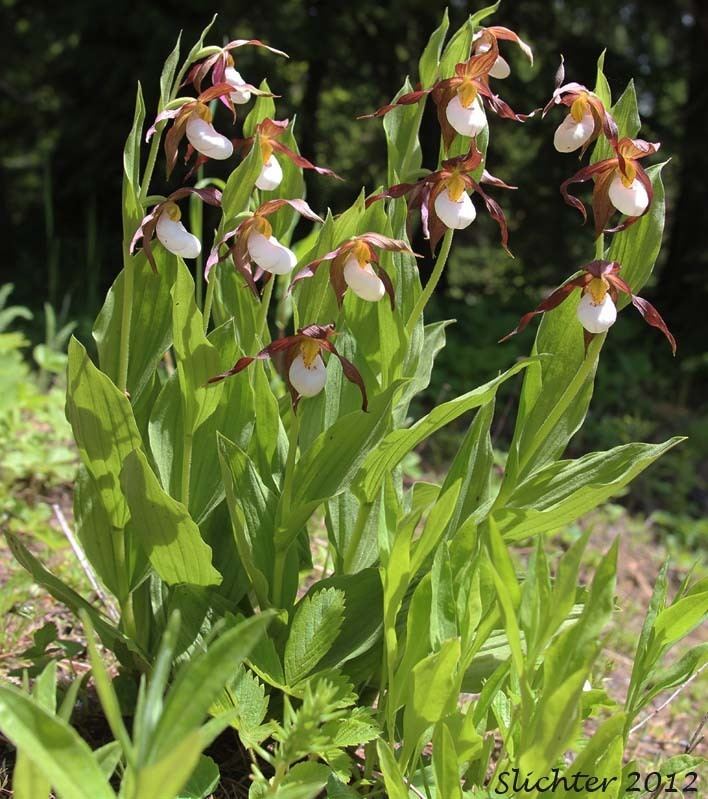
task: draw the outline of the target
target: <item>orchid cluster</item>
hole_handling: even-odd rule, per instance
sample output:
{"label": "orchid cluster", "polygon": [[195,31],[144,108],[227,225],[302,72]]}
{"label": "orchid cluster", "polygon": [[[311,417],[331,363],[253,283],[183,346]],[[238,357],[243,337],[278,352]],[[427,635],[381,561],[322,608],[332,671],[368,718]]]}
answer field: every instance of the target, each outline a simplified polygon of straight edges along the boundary
{"label": "orchid cluster", "polygon": [[[652,181],[638,161],[657,152],[660,144],[619,136],[618,127],[612,115],[598,96],[581,84],[573,82],[564,84],[564,65],[561,61],[553,96],[542,112],[544,116],[556,106],[564,106],[570,110],[554,133],[554,148],[562,153],[579,151],[582,158],[590,145],[603,135],[615,155],[584,167],[561,184],[561,193],[566,203],[580,211],[584,220],[588,217],[585,204],[567,191],[570,185],[592,180],[594,184],[592,202],[596,238],[603,250],[603,234],[623,231],[635,223],[649,210],[653,197]],[[615,261],[607,261],[600,258],[582,267],[579,275],[569,280],[553,292],[532,311],[523,316],[517,328],[505,337],[502,341],[523,330],[533,316],[551,310],[567,299],[577,287],[581,293],[576,315],[583,328],[586,351],[593,336],[606,333],[616,320],[618,293],[625,293],[649,325],[657,328],[665,335],[675,355],[676,342],[659,313],[648,301],[634,295],[630,287],[620,276],[621,265]],[[611,228],[606,227],[615,212],[625,215],[627,219]]]}

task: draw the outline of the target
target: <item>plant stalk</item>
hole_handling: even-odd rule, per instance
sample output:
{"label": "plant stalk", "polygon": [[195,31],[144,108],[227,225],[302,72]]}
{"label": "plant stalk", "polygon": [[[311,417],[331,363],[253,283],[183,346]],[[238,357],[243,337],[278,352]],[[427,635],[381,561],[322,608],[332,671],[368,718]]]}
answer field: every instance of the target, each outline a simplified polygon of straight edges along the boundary
{"label": "plant stalk", "polygon": [[[296,409],[293,408],[293,416],[289,434],[289,445],[279,504],[277,531],[281,529],[282,523],[283,509],[290,507],[292,495],[292,483],[294,474],[299,435],[300,422]],[[285,562],[289,546],[282,547],[276,546],[273,576],[273,604],[277,609],[282,605]]]}
{"label": "plant stalk", "polygon": [[423,312],[435,289],[439,281],[448,258],[454,231],[448,228],[444,236],[441,248],[435,263],[433,271],[429,280],[417,301],[411,313],[406,326],[406,333],[411,336],[415,328],[418,318]]}

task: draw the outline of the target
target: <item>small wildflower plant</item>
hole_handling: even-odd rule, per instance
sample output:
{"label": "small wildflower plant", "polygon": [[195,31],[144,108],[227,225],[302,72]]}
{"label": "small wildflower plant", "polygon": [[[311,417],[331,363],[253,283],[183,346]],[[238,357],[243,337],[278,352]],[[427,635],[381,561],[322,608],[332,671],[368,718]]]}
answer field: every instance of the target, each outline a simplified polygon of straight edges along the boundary
{"label": "small wildflower plant", "polygon": [[[539,777],[585,771],[617,783],[613,796],[623,796],[623,754],[654,697],[691,679],[707,660],[704,646],[667,661],[667,652],[706,617],[708,587],[686,582],[669,598],[666,568],[658,575],[625,701],[609,698],[598,677],[602,632],[613,614],[618,541],[587,578],[580,579],[587,532],[554,564],[548,562],[544,540],[622,491],[631,480],[681,440],[626,444],[569,461],[563,454],[588,413],[598,361],[624,306],[632,304],[675,350],[676,342],[656,309],[640,296],[660,249],[665,207],[657,145],[642,141],[632,83],[613,105],[601,58],[594,90],[558,75],[557,88],[517,113],[496,93],[514,77],[516,55],[532,60],[532,48],[511,29],[486,24],[498,4],[475,13],[449,37],[447,13],[420,57],[417,89],[407,81],[393,101],[368,117],[382,117],[389,158],[381,186],[364,187],[345,211],[312,209],[304,199],[304,168],[326,181],[339,177],[299,153],[294,123],[277,119],[275,97],[266,82],[254,87],[234,67],[239,47],[256,46],[265,60],[286,55],[256,40],[236,40],[223,47],[205,45],[208,27],[178,70],[179,45],[164,63],[159,107],[148,116],[140,89],[123,159],[123,264],[94,326],[95,359],[76,338],[69,344],[66,412],[81,458],[73,510],[78,537],[104,600],[77,595],[10,534],[12,552],[38,583],[81,616],[88,635],[93,677],[115,742],[93,753],[69,724],[73,686],[59,711],[45,689],[55,677],[47,670],[31,694],[0,686],[0,729],[19,749],[15,780],[70,799],[122,797],[208,796],[219,781],[218,763],[201,753],[225,729],[251,753],[251,797],[463,797],[493,794],[512,768]],[[514,188],[488,171],[496,125],[531,124],[562,153],[578,152],[588,163],[564,182],[557,200],[587,213],[568,186],[591,181],[596,245],[583,264],[568,263],[568,278],[520,322],[516,333],[541,316],[531,354],[489,380],[411,420],[411,402],[428,384],[449,323],[425,319],[426,307],[446,264],[456,231],[473,225],[480,200],[500,227],[502,248],[511,250],[504,207],[486,191]],[[470,421],[449,470],[433,483],[404,478],[405,457],[442,427],[464,417]],[[491,434],[497,389],[520,380],[515,429],[502,477],[495,478]],[[426,100],[435,103],[440,126],[440,161],[423,165],[418,133]],[[139,685],[134,702],[118,696],[100,656],[97,639]],[[430,279],[422,286],[410,232],[419,223],[436,261]],[[185,226],[185,207],[219,209],[213,236]],[[226,182],[193,177],[213,159],[234,163]],[[170,179],[167,197],[151,192],[157,165]],[[327,559],[313,574],[313,539],[326,540]],[[520,574],[511,554],[522,543],[530,553]],[[668,772],[694,769],[697,758],[688,754]],[[565,111],[555,134],[549,116]]]}

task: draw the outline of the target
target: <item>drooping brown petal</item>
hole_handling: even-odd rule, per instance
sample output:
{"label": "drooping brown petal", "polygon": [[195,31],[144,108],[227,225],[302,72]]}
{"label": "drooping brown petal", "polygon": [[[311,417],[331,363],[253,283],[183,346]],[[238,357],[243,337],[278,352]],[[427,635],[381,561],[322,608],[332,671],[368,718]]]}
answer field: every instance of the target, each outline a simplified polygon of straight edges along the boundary
{"label": "drooping brown petal", "polygon": [[183,106],[180,113],[174,120],[165,137],[164,147],[166,163],[166,172],[168,179],[171,174],[177,161],[178,151],[179,145],[186,133],[186,125],[191,113],[191,109],[185,111],[186,106]]}
{"label": "drooping brown petal", "polygon": [[446,190],[444,182],[437,182],[432,186],[422,202],[421,209],[421,218],[424,237],[429,239],[431,252],[435,252],[440,241],[443,237],[448,229],[439,217],[435,209],[435,201],[437,197],[441,192]]}
{"label": "drooping brown petal", "polygon": [[142,238],[142,249],[154,273],[157,273],[157,267],[152,250],[152,241],[163,204],[159,204],[148,214],[142,220],[131,241],[129,249],[130,253],[134,253],[138,241]]}
{"label": "drooping brown petal", "polygon": [[214,85],[203,91],[198,97],[198,101],[206,105],[214,99],[220,99],[224,101],[231,112],[235,121],[236,115],[236,110],[230,96],[234,91],[234,87],[230,84],[226,82],[222,82]]}
{"label": "drooping brown petal", "polygon": [[563,198],[568,205],[577,209],[582,215],[585,221],[587,218],[587,212],[584,203],[573,195],[569,194],[568,187],[573,184],[585,182],[603,173],[611,171],[617,167],[617,158],[610,158],[587,166],[583,168],[562,183],[560,189]]}
{"label": "drooping brown petal", "polygon": [[332,170],[328,168],[320,167],[314,164],[306,158],[295,152],[279,141],[270,141],[274,150],[279,152],[286,156],[290,161],[300,168],[312,170],[319,174],[329,176],[339,180],[345,180]]}
{"label": "drooping brown petal", "polygon": [[357,119],[366,119],[382,117],[397,107],[415,104],[432,92],[434,87],[426,89],[419,89],[400,96],[397,100],[378,109],[375,112],[358,116]]}
{"label": "drooping brown petal", "polygon": [[481,196],[485,204],[487,210],[490,215],[499,226],[501,235],[501,243],[504,250],[511,256],[513,256],[508,246],[508,227],[504,213],[500,205],[483,190],[479,184],[474,183],[475,192]]}
{"label": "drooping brown petal", "polygon": [[223,49],[226,51],[230,51],[246,45],[252,45],[266,49],[273,53],[280,55],[289,59],[289,55],[285,52],[268,45],[257,39],[238,39],[232,41],[225,45]]}
{"label": "drooping brown petal", "polygon": [[291,290],[295,283],[296,283],[303,279],[313,277],[319,267],[323,262],[335,259],[340,252],[341,248],[340,247],[310,262],[300,269],[293,277],[290,284],[289,291]]}
{"label": "drooping brown petal", "polygon": [[570,280],[552,292],[549,296],[542,300],[536,308],[522,316],[516,328],[498,341],[501,343],[507,340],[514,335],[523,331],[534,316],[551,310],[559,306],[572,292],[576,288],[581,288],[589,282],[590,278],[586,273]]}
{"label": "drooping brown petal", "polygon": [[344,250],[331,262],[329,274],[330,284],[335,295],[338,307],[341,308],[344,300],[344,296],[348,286],[344,277],[344,265],[349,251]]}
{"label": "drooping brown petal", "polygon": [[[223,52],[217,52],[203,60],[194,64],[190,69],[180,87],[181,88],[191,83],[198,94],[202,91],[202,84],[211,69],[215,68],[212,77],[213,82],[220,82],[223,78],[223,71],[225,67]],[[215,74],[218,68],[222,77],[216,81]]]}
{"label": "drooping brown petal", "polygon": [[264,202],[254,213],[255,216],[267,217],[281,208],[285,206],[290,206],[306,219],[323,224],[324,220],[312,210],[308,203],[303,199],[293,199],[277,198]]}
{"label": "drooping brown petal", "polygon": [[340,362],[345,377],[353,384],[359,388],[362,398],[362,410],[367,412],[368,406],[368,402],[365,384],[359,371],[354,364],[339,353],[336,349],[333,343],[326,339],[321,341],[321,348],[333,354]]}
{"label": "drooping brown petal", "polygon": [[367,208],[376,201],[384,199],[396,199],[404,196],[418,187],[419,183],[402,183],[400,184],[396,184],[379,193],[370,196],[366,198],[365,205]]}
{"label": "drooping brown petal", "polygon": [[373,265],[373,269],[381,280],[384,286],[384,288],[389,298],[391,310],[395,310],[395,289],[389,275],[384,268],[377,263]]}
{"label": "drooping brown petal", "polygon": [[491,26],[484,29],[489,33],[490,33],[498,40],[504,40],[511,41],[518,45],[527,57],[532,65],[533,63],[533,53],[531,47],[525,42],[513,31],[505,27],[499,26]]}
{"label": "drooping brown petal", "polygon": [[665,322],[653,305],[644,299],[636,295],[632,295],[632,303],[637,309],[645,320],[649,325],[658,329],[662,332],[669,342],[674,356],[676,353],[677,345],[674,337],[669,330]]}
{"label": "drooping brown petal", "polygon": [[513,186],[506,183],[502,180],[492,175],[484,168],[479,182],[494,186],[498,188],[502,188],[510,190],[517,190],[518,186]]}
{"label": "drooping brown petal", "polygon": [[609,198],[609,189],[617,170],[612,169],[600,173],[596,175],[593,189],[592,204],[594,221],[595,237],[598,238],[606,227],[609,220],[616,211]]}
{"label": "drooping brown petal", "polygon": [[157,126],[160,122],[177,117],[184,108],[184,105],[177,108],[164,110],[158,114],[153,123],[146,133],[145,141],[148,143],[156,131]]}
{"label": "drooping brown petal", "polygon": [[190,195],[196,195],[204,202],[210,205],[217,207],[221,206],[222,192],[214,187],[208,187],[199,189],[192,187],[181,187],[173,192],[166,198],[165,202],[171,201],[175,202]]}
{"label": "drooping brown petal", "polygon": [[451,125],[447,117],[446,110],[448,105],[455,95],[457,90],[457,86],[461,83],[462,78],[453,78],[437,83],[433,89],[432,98],[436,107],[436,113],[446,153],[457,135],[458,135],[456,130]]}
{"label": "drooping brown petal", "polygon": [[302,336],[298,334],[275,340],[265,347],[258,353],[254,356],[245,356],[241,358],[228,370],[211,378],[207,382],[210,384],[218,382],[242,371],[252,363],[257,360],[266,360],[272,358],[273,355],[296,345],[302,341]]}
{"label": "drooping brown petal", "polygon": [[484,29],[475,43],[476,48],[485,43],[489,45],[489,49],[484,52],[475,53],[467,61],[456,64],[455,71],[457,76],[469,79],[483,78],[487,79],[499,56],[499,51],[496,37],[492,35],[489,29]]}
{"label": "drooping brown petal", "polygon": [[360,241],[377,248],[392,252],[400,252],[404,251],[409,253],[414,254],[408,243],[403,240],[394,239],[379,233],[369,232],[355,237],[355,240]]}
{"label": "drooping brown petal", "polygon": [[485,97],[489,106],[499,117],[513,120],[522,123],[535,116],[542,109],[535,109],[528,113],[517,113],[503,100],[497,95],[493,93],[489,87],[485,85],[480,85],[479,90],[480,94]]}

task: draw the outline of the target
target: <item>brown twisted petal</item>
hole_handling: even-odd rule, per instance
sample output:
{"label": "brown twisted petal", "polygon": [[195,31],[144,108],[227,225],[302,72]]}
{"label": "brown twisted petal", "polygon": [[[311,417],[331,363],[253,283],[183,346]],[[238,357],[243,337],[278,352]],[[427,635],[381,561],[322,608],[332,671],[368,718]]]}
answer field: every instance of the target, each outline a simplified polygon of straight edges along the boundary
{"label": "brown twisted petal", "polygon": [[525,42],[512,30],[508,28],[500,26],[491,26],[484,29],[493,35],[498,40],[504,40],[511,41],[517,44],[533,65],[533,53],[531,47]]}
{"label": "brown twisted petal", "polygon": [[362,410],[367,412],[368,406],[368,399],[365,385],[361,374],[354,364],[339,353],[331,341],[325,339],[321,341],[321,348],[333,354],[339,361],[342,367],[343,373],[347,380],[359,388],[362,398]]}
{"label": "brown twisted petal", "polygon": [[270,215],[283,207],[288,206],[297,211],[300,215],[309,220],[315,222],[324,223],[324,220],[312,210],[308,203],[303,198],[291,199],[277,198],[265,202],[254,212],[254,216],[266,217]]}
{"label": "brown twisted petal", "polygon": [[587,218],[587,212],[584,204],[576,197],[568,192],[568,187],[573,184],[585,182],[604,172],[615,169],[618,165],[617,158],[610,158],[585,167],[580,170],[561,184],[560,189],[563,198],[568,205],[577,209],[582,215],[585,221]]}
{"label": "brown twisted petal", "polygon": [[434,87],[426,89],[419,89],[402,95],[395,101],[379,108],[375,112],[358,116],[357,119],[368,119],[381,117],[385,115],[395,108],[402,106],[411,105],[416,103],[432,92]]}
{"label": "brown twisted petal", "polygon": [[583,288],[589,281],[592,277],[586,273],[573,278],[552,292],[550,295],[540,302],[536,308],[522,316],[516,328],[498,341],[501,343],[507,340],[514,335],[523,331],[534,316],[547,312],[559,306],[572,292],[576,288]]}

